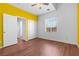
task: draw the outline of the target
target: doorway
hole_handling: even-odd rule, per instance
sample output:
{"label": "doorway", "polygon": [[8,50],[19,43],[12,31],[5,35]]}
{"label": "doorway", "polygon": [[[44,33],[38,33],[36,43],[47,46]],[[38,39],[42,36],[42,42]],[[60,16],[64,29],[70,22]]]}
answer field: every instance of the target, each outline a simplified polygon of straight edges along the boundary
{"label": "doorway", "polygon": [[17,20],[17,39],[24,40],[26,41],[26,19],[21,17],[18,17]]}

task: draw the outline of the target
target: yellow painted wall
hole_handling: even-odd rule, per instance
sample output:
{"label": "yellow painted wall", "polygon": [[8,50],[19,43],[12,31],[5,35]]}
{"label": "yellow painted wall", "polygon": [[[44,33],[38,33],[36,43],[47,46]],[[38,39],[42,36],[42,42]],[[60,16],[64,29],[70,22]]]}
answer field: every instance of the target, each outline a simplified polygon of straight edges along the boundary
{"label": "yellow painted wall", "polygon": [[[37,21],[38,17],[38,16],[32,14],[18,8],[6,3],[0,3],[0,47],[2,47],[3,34],[3,21],[2,17],[3,13],[10,14],[11,15],[24,17],[27,19],[26,22],[27,23],[26,26],[28,26],[28,19],[30,19],[34,21]],[[28,27],[26,33],[27,35],[28,33]],[[28,38],[28,34],[26,37]]]}
{"label": "yellow painted wall", "polygon": [[2,47],[2,43],[3,35],[2,36],[3,32],[3,24],[2,26],[3,23],[2,18],[2,14],[0,14],[0,47]]}
{"label": "yellow painted wall", "polygon": [[77,32],[78,42],[77,40],[78,44],[79,47],[79,4],[77,4],[77,21],[78,19],[77,23],[78,25]]}

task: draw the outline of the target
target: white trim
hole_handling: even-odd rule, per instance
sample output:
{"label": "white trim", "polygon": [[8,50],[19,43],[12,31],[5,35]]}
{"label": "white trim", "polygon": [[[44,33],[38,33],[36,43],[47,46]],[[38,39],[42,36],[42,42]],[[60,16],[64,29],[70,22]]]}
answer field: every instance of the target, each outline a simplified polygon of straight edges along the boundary
{"label": "white trim", "polygon": [[55,41],[65,43],[74,45],[79,46],[76,44],[65,41],[56,40],[48,39],[43,37],[39,37],[37,38],[42,38],[43,39]]}

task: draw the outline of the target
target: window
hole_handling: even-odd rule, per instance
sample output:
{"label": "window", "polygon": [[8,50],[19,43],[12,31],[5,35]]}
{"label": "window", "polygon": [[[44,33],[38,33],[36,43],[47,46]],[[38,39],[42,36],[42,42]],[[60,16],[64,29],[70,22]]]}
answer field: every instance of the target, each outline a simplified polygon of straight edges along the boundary
{"label": "window", "polygon": [[57,30],[57,18],[55,17],[51,17],[53,18],[46,19],[45,22],[45,31],[48,32],[56,32]]}

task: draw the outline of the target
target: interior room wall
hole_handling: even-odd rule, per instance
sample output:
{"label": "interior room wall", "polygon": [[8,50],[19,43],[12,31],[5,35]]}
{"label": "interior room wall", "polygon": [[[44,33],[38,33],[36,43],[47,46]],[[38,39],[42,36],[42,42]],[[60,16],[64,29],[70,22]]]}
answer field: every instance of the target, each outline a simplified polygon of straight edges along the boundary
{"label": "interior room wall", "polygon": [[78,47],[79,45],[79,2],[77,5],[77,28],[78,26],[77,31],[77,35],[78,39],[77,37],[78,43]]}
{"label": "interior room wall", "polygon": [[2,26],[3,22],[2,18],[3,20],[3,16],[4,15],[0,14],[0,47],[2,47],[3,43],[2,45],[3,38],[2,40],[3,36],[2,33],[3,35],[3,24]]}
{"label": "interior room wall", "polygon": [[[2,43],[3,39],[3,13],[12,15],[16,16],[20,16],[25,18],[28,19],[32,19],[30,20],[37,21],[38,20],[38,16],[32,14],[26,11],[20,9],[11,5],[7,3],[0,3],[0,47],[2,47],[3,41]],[[28,41],[28,23],[26,19],[26,26],[27,26],[26,31],[26,37],[27,39],[26,40]]]}
{"label": "interior room wall", "polygon": [[[38,37],[41,38],[47,39],[50,40],[58,41],[67,43],[72,44],[78,45],[77,44],[77,4],[69,3],[65,3],[61,4],[58,4],[57,6],[57,10],[56,10],[44,15],[40,15],[39,17],[38,24]],[[45,32],[45,19],[50,18],[52,17],[57,17],[58,22],[57,27],[57,32],[50,32],[52,33],[48,32]]]}

